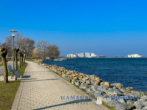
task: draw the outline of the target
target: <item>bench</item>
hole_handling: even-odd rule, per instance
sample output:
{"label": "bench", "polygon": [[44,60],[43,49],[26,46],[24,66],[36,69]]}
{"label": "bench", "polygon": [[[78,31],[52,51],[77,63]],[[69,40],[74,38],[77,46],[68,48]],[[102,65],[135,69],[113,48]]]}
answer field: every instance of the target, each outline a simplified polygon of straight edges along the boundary
{"label": "bench", "polygon": [[8,70],[11,74],[11,79],[12,77],[12,75],[15,71],[15,76],[16,78],[20,78],[20,71],[18,70],[12,70],[12,69],[11,65],[8,65]]}

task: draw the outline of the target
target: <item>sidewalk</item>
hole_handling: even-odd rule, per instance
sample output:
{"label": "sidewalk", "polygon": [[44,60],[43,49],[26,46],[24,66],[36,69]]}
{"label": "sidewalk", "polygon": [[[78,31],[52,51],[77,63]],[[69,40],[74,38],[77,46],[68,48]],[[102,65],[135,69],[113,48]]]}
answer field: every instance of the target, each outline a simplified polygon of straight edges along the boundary
{"label": "sidewalk", "polygon": [[[15,99],[13,103],[12,110],[110,110],[102,105],[96,105],[96,101],[94,100],[74,100],[66,100],[67,96],[70,98],[72,96],[89,96],[71,84],[67,81],[62,78],[48,69],[43,67],[36,63],[31,62],[27,62],[28,64],[27,69],[26,67],[25,73],[23,77],[19,88],[15,97]],[[65,96],[65,100],[61,100],[61,96]]]}

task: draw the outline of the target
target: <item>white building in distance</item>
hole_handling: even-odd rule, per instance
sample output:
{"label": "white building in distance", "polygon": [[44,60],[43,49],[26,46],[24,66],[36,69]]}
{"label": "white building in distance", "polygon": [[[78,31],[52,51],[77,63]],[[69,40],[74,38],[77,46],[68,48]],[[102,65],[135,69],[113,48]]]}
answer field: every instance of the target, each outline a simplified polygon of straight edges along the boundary
{"label": "white building in distance", "polygon": [[96,57],[98,56],[94,53],[84,52],[83,53],[71,54],[67,54],[67,57],[70,58],[77,58],[75,57],[84,58],[91,58]]}
{"label": "white building in distance", "polygon": [[91,53],[91,57],[96,57],[97,55],[95,53]]}
{"label": "white building in distance", "polygon": [[80,53],[76,55],[79,57],[85,57],[85,54],[84,53]]}
{"label": "white building in distance", "polygon": [[85,57],[90,57],[92,55],[90,53],[86,52],[85,53]]}
{"label": "white building in distance", "polygon": [[129,57],[127,58],[140,58],[141,56],[137,54],[132,54],[127,56]]}
{"label": "white building in distance", "polygon": [[70,58],[76,58],[76,54],[67,54],[67,57]]}

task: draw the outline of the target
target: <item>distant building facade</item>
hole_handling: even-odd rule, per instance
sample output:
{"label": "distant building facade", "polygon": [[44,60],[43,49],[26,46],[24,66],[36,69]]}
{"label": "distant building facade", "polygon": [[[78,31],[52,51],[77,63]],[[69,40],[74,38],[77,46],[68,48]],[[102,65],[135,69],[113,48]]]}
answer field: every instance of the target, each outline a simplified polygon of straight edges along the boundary
{"label": "distant building facade", "polygon": [[91,53],[85,52],[85,57],[90,57],[91,55]]}
{"label": "distant building facade", "polygon": [[127,56],[129,57],[127,58],[140,58],[141,56],[137,54],[132,54]]}
{"label": "distant building facade", "polygon": [[98,56],[94,53],[91,53],[91,57],[96,57]]}
{"label": "distant building facade", "polygon": [[76,54],[67,54],[67,57],[70,58],[76,58]]}
{"label": "distant building facade", "polygon": [[77,58],[75,57],[82,58],[89,58],[96,57],[98,56],[94,53],[85,52],[81,53],[71,54],[67,54],[67,57],[70,58]]}
{"label": "distant building facade", "polygon": [[79,57],[85,57],[85,53],[80,53],[76,55]]}

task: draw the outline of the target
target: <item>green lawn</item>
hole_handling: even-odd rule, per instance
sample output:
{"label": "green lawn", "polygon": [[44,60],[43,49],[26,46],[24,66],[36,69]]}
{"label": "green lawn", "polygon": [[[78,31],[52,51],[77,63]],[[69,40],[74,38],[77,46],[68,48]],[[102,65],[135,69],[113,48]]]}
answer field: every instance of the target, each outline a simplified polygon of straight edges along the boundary
{"label": "green lawn", "polygon": [[35,59],[24,59],[27,61],[35,61]]}
{"label": "green lawn", "polygon": [[[15,80],[17,81],[10,81],[7,83],[2,82],[4,81],[0,81],[0,110],[10,110],[12,106],[13,102],[14,99],[19,86],[21,81],[19,80]],[[27,67],[27,63],[25,63],[22,67],[17,70],[20,70],[20,75],[23,75],[26,67]]]}
{"label": "green lawn", "polygon": [[0,64],[1,67],[3,64]]}

